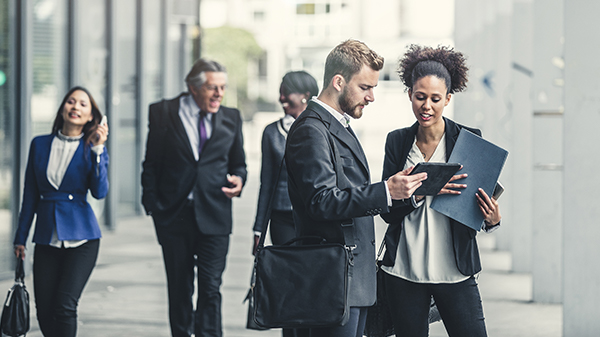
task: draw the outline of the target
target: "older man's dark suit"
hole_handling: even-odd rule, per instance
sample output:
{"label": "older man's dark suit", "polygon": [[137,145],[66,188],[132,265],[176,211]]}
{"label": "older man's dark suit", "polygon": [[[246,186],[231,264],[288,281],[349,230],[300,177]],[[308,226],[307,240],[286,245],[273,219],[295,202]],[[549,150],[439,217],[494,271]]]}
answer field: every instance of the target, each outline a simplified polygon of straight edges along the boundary
{"label": "older man's dark suit", "polygon": [[[180,97],[150,105],[148,141],[142,176],[143,195],[142,201],[147,213],[152,215],[165,258],[165,265],[169,282],[169,299],[171,326],[174,336],[190,334],[192,329],[193,311],[191,305],[191,295],[193,291],[193,264],[189,266],[193,261],[184,262],[184,251],[193,252],[198,257],[197,266],[207,269],[202,272],[209,275],[206,285],[199,284],[199,301],[205,305],[205,318],[198,317],[201,313],[196,314],[196,327],[196,336],[199,330],[212,336],[221,335],[220,296],[219,289],[232,226],[232,202],[220,188],[228,185],[227,174],[238,175],[244,183],[246,179],[246,168],[242,134],[242,119],[238,110],[222,107],[212,117],[212,134],[205,144],[198,162],[194,157],[188,136],[179,115]],[[187,240],[197,236],[215,238],[216,246],[208,250],[205,243],[199,244]],[[203,261],[201,248],[209,255],[216,251],[221,252],[216,260]],[[181,260],[175,256],[167,263],[168,255],[176,255],[181,252]],[[183,287],[172,283],[181,282],[182,277],[186,279]],[[193,190],[193,205],[188,200],[188,196]],[[188,297],[187,303],[179,303]]]}
{"label": "older man's dark suit", "polygon": [[[287,163],[289,192],[292,203],[297,235],[318,235],[334,242],[344,243],[344,239],[341,224],[345,220],[354,219],[356,247],[354,251],[354,265],[349,294],[350,307],[363,307],[372,305],[376,298],[376,281],[374,223],[372,216],[388,210],[385,187],[383,183],[371,184],[368,164],[361,146],[355,137],[336,119],[318,103],[310,102],[307,108],[294,123],[288,135],[285,158]],[[332,142],[334,142],[341,158],[341,172],[336,172],[336,161]]]}

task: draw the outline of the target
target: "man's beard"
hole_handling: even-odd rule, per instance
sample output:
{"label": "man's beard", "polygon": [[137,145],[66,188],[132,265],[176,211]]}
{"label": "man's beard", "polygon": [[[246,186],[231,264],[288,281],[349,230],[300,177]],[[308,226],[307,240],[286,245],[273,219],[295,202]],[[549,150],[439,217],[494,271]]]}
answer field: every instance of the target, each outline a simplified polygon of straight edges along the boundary
{"label": "man's beard", "polygon": [[338,100],[338,104],[339,104],[341,110],[346,113],[350,116],[355,119],[358,119],[362,117],[363,111],[358,106],[362,104],[351,105],[353,104],[348,97],[347,89],[344,87],[343,91]]}

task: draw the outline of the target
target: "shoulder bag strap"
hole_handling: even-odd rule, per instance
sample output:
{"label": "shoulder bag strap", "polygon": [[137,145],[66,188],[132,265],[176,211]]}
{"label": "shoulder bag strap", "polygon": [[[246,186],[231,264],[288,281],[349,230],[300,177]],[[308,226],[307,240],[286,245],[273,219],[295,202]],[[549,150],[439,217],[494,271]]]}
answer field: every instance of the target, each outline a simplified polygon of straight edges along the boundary
{"label": "shoulder bag strap", "polygon": [[275,181],[267,206],[266,213],[263,224],[260,238],[257,247],[258,250],[263,247],[267,231],[268,226],[270,222],[271,215],[271,209],[274,198],[275,193],[279,180],[284,162],[285,158],[285,153],[279,166],[278,172]]}

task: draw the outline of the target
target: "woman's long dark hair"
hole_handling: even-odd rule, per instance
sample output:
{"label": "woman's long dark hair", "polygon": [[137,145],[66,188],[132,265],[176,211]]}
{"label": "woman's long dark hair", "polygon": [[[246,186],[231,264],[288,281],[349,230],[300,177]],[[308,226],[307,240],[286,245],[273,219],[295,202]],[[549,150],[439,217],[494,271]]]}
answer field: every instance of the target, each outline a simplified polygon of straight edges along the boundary
{"label": "woman's long dark hair", "polygon": [[99,123],[101,122],[102,115],[94,99],[90,93],[86,88],[80,86],[76,86],[71,88],[64,97],[60,105],[52,127],[52,134],[57,134],[59,130],[61,130],[64,124],[64,119],[62,115],[63,110],[65,104],[69,98],[74,92],[79,90],[85,92],[89,98],[92,110],[93,119],[84,125],[83,130],[85,142],[89,145],[91,141],[91,136],[94,135]]}

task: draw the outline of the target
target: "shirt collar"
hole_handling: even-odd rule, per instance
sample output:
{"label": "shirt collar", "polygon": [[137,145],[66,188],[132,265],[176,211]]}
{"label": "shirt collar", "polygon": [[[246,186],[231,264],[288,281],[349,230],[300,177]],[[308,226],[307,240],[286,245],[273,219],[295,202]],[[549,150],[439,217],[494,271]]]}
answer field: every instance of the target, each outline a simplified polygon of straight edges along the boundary
{"label": "shirt collar", "polygon": [[62,134],[61,130],[58,130],[57,137],[59,139],[63,141],[70,142],[75,142],[80,140],[84,135],[84,133],[79,134],[81,135],[75,136],[67,136],[63,134]]}
{"label": "shirt collar", "polygon": [[349,126],[350,120],[350,116],[346,113],[341,114],[336,110],[330,106],[318,99],[317,97],[313,97],[311,100],[320,105],[328,111],[335,119],[339,121],[344,128],[348,128]]}
{"label": "shirt collar", "polygon": [[[196,102],[191,94],[190,94],[184,97],[184,104],[188,106],[188,111],[193,117],[198,118],[200,114],[201,109],[198,106]],[[206,117],[209,121],[211,121],[213,113],[208,113],[207,112]]]}
{"label": "shirt collar", "polygon": [[293,123],[294,123],[295,119],[293,116],[286,114],[282,119],[283,128],[287,131],[289,131],[290,128]]}

